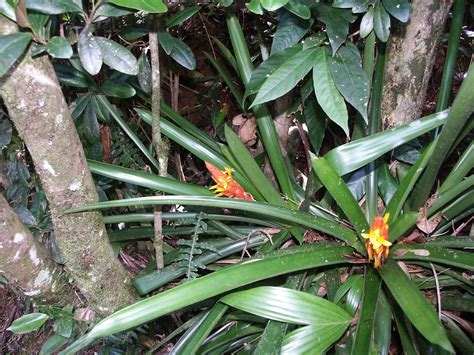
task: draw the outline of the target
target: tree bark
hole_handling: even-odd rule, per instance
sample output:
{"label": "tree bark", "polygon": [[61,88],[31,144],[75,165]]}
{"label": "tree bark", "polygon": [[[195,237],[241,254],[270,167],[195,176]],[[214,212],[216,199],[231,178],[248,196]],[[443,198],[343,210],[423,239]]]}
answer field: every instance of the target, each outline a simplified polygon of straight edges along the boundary
{"label": "tree bark", "polygon": [[415,0],[412,4],[413,9],[409,22],[405,24],[397,23],[389,42],[387,50],[387,61],[385,69],[385,79],[381,109],[385,130],[409,122],[420,117],[428,85],[432,70],[439,41],[453,0]]}
{"label": "tree bark", "polygon": [[[51,215],[54,226],[57,243],[64,257],[66,267],[92,308],[103,314],[110,313],[117,309],[134,301],[135,293],[128,274],[115,257],[108,240],[104,224],[98,212],[92,212],[69,215],[62,215],[67,209],[97,202],[98,198],[94,183],[88,167],[81,143],[51,63],[46,56],[33,59],[28,54],[0,81],[0,93],[19,134],[24,141],[30,153],[50,205]],[[16,25],[0,15],[0,36],[18,31]]]}
{"label": "tree bark", "polygon": [[24,294],[42,302],[64,306],[70,304],[78,304],[79,298],[75,295],[72,286],[67,282],[67,277],[62,268],[53,261],[50,254],[44,247],[31,233],[25,226],[3,196],[4,195],[0,194],[0,270],[12,286],[21,290]]}

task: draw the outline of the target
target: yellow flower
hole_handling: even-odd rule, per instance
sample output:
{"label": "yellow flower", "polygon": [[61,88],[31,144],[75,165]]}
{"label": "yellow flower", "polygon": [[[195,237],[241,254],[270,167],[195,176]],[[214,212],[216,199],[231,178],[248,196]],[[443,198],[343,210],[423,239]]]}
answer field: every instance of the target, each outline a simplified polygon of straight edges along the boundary
{"label": "yellow flower", "polygon": [[244,191],[244,189],[237,182],[232,175],[232,169],[227,167],[222,171],[208,162],[205,162],[206,167],[209,171],[213,180],[216,184],[209,189],[215,192],[219,196],[224,196],[232,198],[248,200],[254,200],[251,194]]}
{"label": "yellow flower", "polygon": [[389,248],[392,244],[388,240],[388,225],[389,213],[386,213],[383,218],[380,216],[376,216],[370,228],[370,233],[362,233],[362,237],[366,239],[365,247],[368,253],[368,257],[369,261],[374,261],[374,267],[379,270],[383,265],[388,256]]}

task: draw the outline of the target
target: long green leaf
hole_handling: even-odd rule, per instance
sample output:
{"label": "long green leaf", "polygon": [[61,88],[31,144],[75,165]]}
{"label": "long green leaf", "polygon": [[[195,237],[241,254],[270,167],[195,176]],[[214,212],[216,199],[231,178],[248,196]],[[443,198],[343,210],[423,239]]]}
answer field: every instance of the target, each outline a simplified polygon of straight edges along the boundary
{"label": "long green leaf", "polygon": [[[280,143],[272,117],[268,109],[265,105],[256,105],[253,110],[264,147],[276,176],[282,190],[290,199],[294,199],[294,193],[290,178],[290,172],[287,168],[281,150]],[[226,20],[237,63],[242,81],[246,87],[250,80],[253,67],[242,29],[234,13],[228,8],[226,11]]]}
{"label": "long green leaf", "polygon": [[329,326],[344,323],[348,325],[351,321],[352,317],[340,307],[325,299],[301,291],[280,287],[262,286],[246,290],[232,293],[223,297],[220,301],[230,306],[261,317],[278,321],[296,324],[307,325],[313,324]]}
{"label": "long green leaf", "polygon": [[438,193],[441,193],[452,187],[456,184],[460,182],[469,172],[474,166],[474,142],[471,142],[469,146],[458,160],[454,167],[451,170],[451,171],[439,189]]}
{"label": "long green leaf", "polygon": [[395,148],[406,143],[415,138],[445,123],[448,116],[448,110],[446,110],[420,119],[394,129],[382,132],[363,138],[356,140],[333,149],[324,156],[331,164],[338,174],[342,176],[363,166]]}
{"label": "long green leaf", "polygon": [[432,307],[401,268],[398,265],[395,261],[389,259],[388,261],[380,271],[383,280],[398,304],[399,304],[405,314],[411,322],[422,335],[431,342],[440,346],[446,350],[454,353],[452,346],[448,339],[444,329],[439,320],[437,315]]}
{"label": "long green leaf", "polygon": [[212,330],[217,324],[228,308],[224,303],[217,302],[209,311],[205,312],[201,318],[191,327],[188,330],[179,340],[174,346],[169,355],[188,354],[195,354],[199,348],[204,342]]}
{"label": "long green leaf", "polygon": [[354,197],[343,180],[334,170],[325,158],[319,158],[313,155],[312,158],[313,170],[331,195],[336,201],[347,217],[351,222],[360,236],[362,232],[367,232],[369,228],[367,221],[362,211]]}
{"label": "long green leaf", "polygon": [[229,126],[225,125],[225,134],[227,142],[234,156],[238,158],[238,162],[251,182],[260,193],[265,197],[266,201],[272,204],[285,206],[285,204],[279,193],[275,189],[272,184],[264,174],[250,153],[240,139]]}
{"label": "long green leaf", "polygon": [[88,165],[92,173],[107,177],[132,184],[149,188],[172,194],[193,195],[197,195],[212,196],[213,194],[206,188],[188,183],[186,183],[152,174],[105,163],[89,160]]}
{"label": "long green leaf", "polygon": [[337,89],[329,67],[329,55],[326,48],[317,48],[315,51],[313,71],[313,80],[314,90],[318,103],[331,120],[343,129],[347,136],[349,135],[348,120],[348,114],[346,105],[342,96]]}
{"label": "long green leaf", "polygon": [[257,95],[251,106],[252,107],[273,100],[282,96],[294,88],[299,81],[302,80],[311,69],[314,61],[315,49],[310,49],[306,50],[302,50],[287,60],[266,79],[259,90]]}
{"label": "long green leaf", "polygon": [[337,238],[345,241],[359,251],[364,251],[363,247],[352,230],[344,226],[304,212],[293,210],[287,208],[254,201],[249,201],[225,198],[198,196],[151,196],[147,197],[102,202],[68,210],[67,213],[72,213],[116,207],[122,207],[140,205],[146,206],[155,205],[178,204],[194,206],[202,206],[235,209],[256,213],[265,216],[269,216],[278,218],[283,221],[318,230],[329,234]]}
{"label": "long green leaf", "polygon": [[354,341],[352,349],[352,354],[368,354],[372,345],[377,302],[379,295],[381,284],[381,280],[374,268],[370,267],[367,271],[365,277],[362,304]]}
{"label": "long green leaf", "polygon": [[438,138],[433,155],[417,185],[409,202],[410,207],[414,210],[420,207],[425,203],[436,180],[440,168],[460,131],[471,116],[474,110],[474,64],[471,63],[466,76],[453,103],[446,122]]}
{"label": "long green leaf", "polygon": [[401,245],[396,245],[391,248],[391,254],[394,255],[394,259],[399,260],[413,260],[438,263],[444,264],[468,270],[474,270],[474,258],[471,253],[459,250],[454,250],[433,246],[429,244]]}
{"label": "long green leaf", "polygon": [[153,165],[157,170],[159,166],[158,161],[154,158],[153,154],[149,151],[138,137],[127,124],[121,116],[112,106],[105,96],[97,95],[96,99],[101,105],[107,109],[110,114],[114,119],[137,146]]}
{"label": "long green leaf", "polygon": [[294,248],[262,258],[239,264],[194,280],[158,294],[120,310],[97,324],[86,336],[81,338],[65,350],[61,354],[71,354],[83,348],[95,340],[124,330],[129,329],[187,306],[223,293],[244,285],[279,275],[324,265],[340,264],[347,263],[343,254],[352,252],[350,248],[332,244],[328,246],[315,245]]}

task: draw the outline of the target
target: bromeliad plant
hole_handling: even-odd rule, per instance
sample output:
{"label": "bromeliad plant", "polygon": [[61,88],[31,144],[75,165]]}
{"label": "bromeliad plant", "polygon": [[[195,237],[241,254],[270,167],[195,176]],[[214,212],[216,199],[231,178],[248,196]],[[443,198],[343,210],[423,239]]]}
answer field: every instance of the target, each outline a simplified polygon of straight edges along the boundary
{"label": "bromeliad plant", "polygon": [[[144,299],[105,318],[63,352],[72,353],[104,337],[133,328],[186,307],[197,309],[196,316],[170,334],[170,339],[183,332],[172,353],[224,353],[249,348],[258,354],[277,353],[321,353],[333,347],[340,353],[389,352],[394,319],[403,352],[412,353],[422,346],[454,352],[454,347],[471,354],[474,348],[452,313],[445,310],[468,310],[469,298],[464,295],[472,292],[472,281],[466,275],[474,269],[473,256],[463,249],[474,245],[470,237],[438,236],[472,213],[472,143],[442,183],[432,198],[428,199],[444,158],[454,151],[472,126],[467,120],[472,111],[474,76],[472,65],[451,109],[439,112],[390,131],[377,133],[384,60],[383,48],[379,47],[373,86],[371,82],[375,39],[387,41],[391,17],[407,21],[408,1],[336,1],[332,4],[261,0],[247,4],[253,12],[280,10],[280,16],[269,57],[255,70],[239,23],[230,8],[227,12],[227,24],[234,54],[219,41],[215,41],[246,89],[243,95],[222,65],[209,57],[244,112],[251,109],[257,121],[259,134],[279,186],[277,190],[231,127],[225,127],[225,144],[216,142],[166,105],[162,105],[161,133],[206,163],[221,198],[207,188],[92,160],[88,165],[94,174],[169,194],[105,202],[69,211],[73,213],[100,208],[167,205],[179,206],[187,212],[164,212],[162,218],[176,223],[162,228],[165,235],[193,235],[192,239],[181,242],[181,251],[165,244],[165,267],[159,271],[149,267],[133,280],[139,293],[144,296],[184,276],[188,282]],[[61,83],[90,89],[77,99],[73,115],[89,128],[90,143],[98,143],[98,117],[107,122],[115,120],[154,167],[158,162],[106,97],[127,98],[137,95],[149,104],[146,76],[146,56],[137,61],[128,50],[125,63],[110,54],[117,45],[95,36],[92,26],[100,9],[109,9],[102,17],[124,15],[115,5],[144,4],[148,2],[123,0],[104,3],[87,15],[76,2],[58,4],[69,8],[50,11],[78,13],[85,19],[77,44],[78,59],[70,59],[72,67],[56,67]],[[304,187],[296,183],[289,160],[282,152],[268,102],[297,91],[300,80],[303,84],[295,106],[303,105],[303,119],[310,133],[312,167]],[[30,32],[20,32],[12,39],[20,43],[13,57],[18,58],[33,39],[52,56],[68,58],[74,53],[67,42],[48,37],[49,18],[46,13]],[[104,216],[106,224],[124,223],[133,227],[108,233],[113,244],[153,237],[153,213]],[[392,176],[385,155],[440,126],[442,134],[422,150],[411,149],[411,166],[399,164],[399,177]],[[339,145],[324,155],[318,154],[325,135],[325,116],[350,136],[348,102],[357,112],[352,142]],[[345,40],[356,13],[363,13],[360,32],[366,38],[362,68],[358,48]],[[163,32],[159,41],[167,53],[192,63],[193,57],[179,41]],[[113,83],[97,86],[91,76],[98,73],[103,63],[115,70]],[[225,268],[215,262],[245,251],[255,252],[255,257]],[[196,8],[166,20],[165,27],[172,27],[200,10]],[[301,244],[317,231],[320,242],[301,245],[285,244],[292,237]],[[135,111],[147,125],[152,121],[150,112],[138,106]],[[325,25],[326,31],[310,31],[316,20]],[[200,278],[193,278],[198,269],[213,270]],[[98,57],[84,55],[89,49],[101,52]],[[361,139],[362,133],[367,121],[370,135]],[[407,161],[400,154],[394,160]],[[358,205],[365,200],[365,211]],[[8,62],[0,70],[7,72]],[[35,1],[26,1],[29,8]]]}
{"label": "bromeliad plant", "polygon": [[[195,265],[205,266],[245,249],[258,251],[254,258],[226,267],[214,267],[215,271],[144,299],[107,317],[63,352],[72,353],[103,337],[136,327],[157,318],[190,306],[200,309],[195,317],[171,334],[170,338],[185,331],[171,353],[223,353],[246,348],[258,354],[277,353],[321,353],[334,346],[337,352],[363,354],[371,352],[387,353],[392,340],[392,324],[394,320],[404,353],[413,353],[420,347],[453,352],[455,347],[462,351],[473,351],[473,346],[450,310],[467,310],[460,305],[465,293],[472,292],[472,281],[467,275],[474,270],[474,257],[464,249],[473,245],[472,237],[440,235],[472,212],[473,177],[468,175],[473,165],[472,143],[427,203],[443,161],[465,136],[473,101],[474,69],[471,65],[452,107],[390,131],[376,133],[336,147],[323,156],[311,155],[312,169],[305,189],[297,185],[285,162],[268,109],[262,102],[252,104],[263,143],[285,199],[270,182],[245,146],[229,127],[225,127],[226,144],[216,144],[179,115],[165,108],[164,115],[174,121],[161,120],[163,133],[207,163],[219,193],[228,197],[216,197],[206,188],[98,162],[89,163],[93,173],[158,190],[170,194],[105,202],[73,209],[69,213],[116,207],[169,205],[186,207],[190,211],[164,214],[163,219],[196,219],[196,210],[200,211],[198,219],[229,238],[214,245],[215,250],[194,257]],[[425,148],[399,178],[393,176],[383,158],[385,154],[436,128],[443,127],[440,136]],[[184,275],[185,267],[173,265],[173,250],[167,250],[168,265],[163,269],[138,275],[134,283],[143,296]],[[227,22],[236,57],[234,58],[244,83],[250,83],[250,58],[236,17],[229,12]],[[302,243],[301,230],[323,233],[328,236],[324,241],[273,251],[292,236]],[[376,66],[371,119],[376,121],[383,69],[383,52],[380,51]],[[107,223],[153,220],[150,214],[103,217]],[[134,239],[134,229],[110,235],[117,240]],[[361,177],[366,180],[362,195],[351,187]],[[151,122],[149,111],[135,109],[145,122]],[[118,120],[123,119],[113,107],[107,106],[111,116]],[[223,208],[241,213],[223,214],[216,212]],[[358,205],[364,195],[367,213]],[[279,231],[270,237],[264,226]],[[315,198],[314,191],[326,191],[322,198]],[[143,228],[136,228],[141,238],[147,235]],[[238,222],[253,226],[245,230]],[[338,208],[337,218],[329,210]],[[270,57],[262,66],[274,59]],[[287,275],[286,280],[277,277]]]}

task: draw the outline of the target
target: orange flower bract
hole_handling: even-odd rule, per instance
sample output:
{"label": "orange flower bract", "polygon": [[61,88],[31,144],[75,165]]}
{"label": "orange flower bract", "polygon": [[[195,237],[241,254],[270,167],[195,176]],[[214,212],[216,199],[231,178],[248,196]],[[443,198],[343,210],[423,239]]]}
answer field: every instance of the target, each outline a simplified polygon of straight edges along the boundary
{"label": "orange flower bract", "polygon": [[362,233],[362,237],[366,239],[365,245],[368,253],[368,257],[369,261],[373,261],[375,269],[380,269],[383,265],[385,260],[388,258],[389,248],[392,244],[392,243],[388,241],[388,226],[387,222],[389,218],[388,212],[384,217],[380,216],[375,217],[371,226],[369,233]]}
{"label": "orange flower bract", "polygon": [[226,168],[222,171],[210,163],[205,162],[206,167],[211,174],[211,176],[216,185],[212,186],[210,190],[215,192],[219,196],[224,196],[232,198],[247,200],[254,200],[251,194],[246,192],[237,182],[232,175],[232,169]]}

